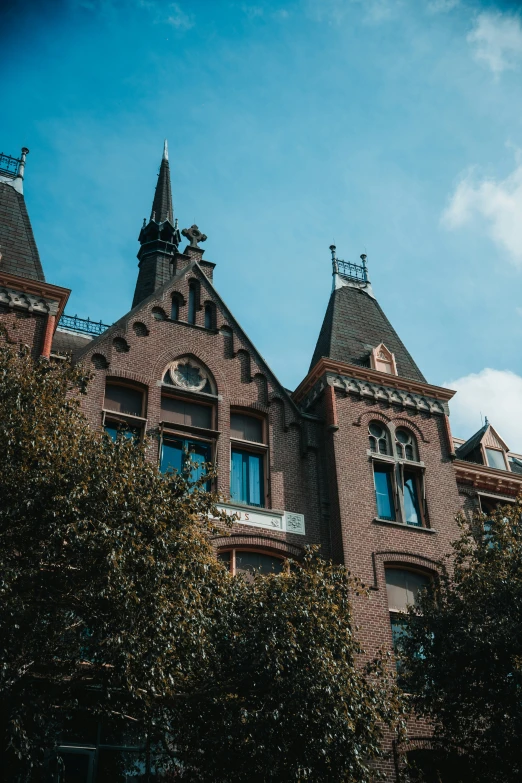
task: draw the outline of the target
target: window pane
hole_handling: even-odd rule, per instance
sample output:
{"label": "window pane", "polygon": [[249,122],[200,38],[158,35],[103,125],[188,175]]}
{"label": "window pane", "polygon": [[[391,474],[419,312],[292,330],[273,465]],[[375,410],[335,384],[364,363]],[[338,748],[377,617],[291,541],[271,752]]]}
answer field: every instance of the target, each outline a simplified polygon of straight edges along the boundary
{"label": "window pane", "polygon": [[180,439],[164,438],[162,445],[160,468],[161,472],[166,472],[170,469],[181,473],[183,461],[183,441]]}
{"label": "window pane", "polygon": [[235,555],[236,565],[236,574],[240,573],[250,575],[257,573],[263,574],[280,573],[282,569],[283,562],[280,558],[274,557],[270,555],[254,552],[236,551]]}
{"label": "window pane", "polygon": [[262,474],[262,459],[260,455],[248,454],[248,466],[249,488],[248,501],[250,505],[262,506],[262,483],[263,479]]}
{"label": "window pane", "polygon": [[376,463],[374,466],[374,476],[376,497],[377,509],[377,514],[379,518],[387,520],[394,520],[395,516],[391,477],[391,469],[387,466]]}
{"label": "window pane", "polygon": [[121,413],[138,416],[142,416],[143,400],[143,394],[141,391],[123,386],[107,384],[106,388],[104,405],[105,409],[117,411]]}
{"label": "window pane", "polygon": [[406,523],[410,525],[419,526],[422,524],[420,510],[418,494],[418,485],[417,476],[413,473],[409,471],[405,471],[404,478],[404,503]]}
{"label": "window pane", "polygon": [[259,506],[264,506],[264,487],[263,464],[263,456],[236,450],[232,450],[231,467],[231,499],[245,504]]}
{"label": "window pane", "polygon": [[409,605],[415,605],[419,591],[429,584],[430,580],[428,576],[411,571],[392,568],[386,568],[386,581],[389,609],[397,611],[405,611]]}
{"label": "window pane", "polygon": [[506,464],[504,458],[503,452],[499,450],[495,449],[486,448],[486,452],[488,464],[490,467],[499,469],[506,470]]}
{"label": "window pane", "polygon": [[133,439],[139,442],[141,431],[139,428],[126,426],[124,423],[108,422],[104,426],[104,430],[115,442],[119,434],[123,435],[127,439]]}
{"label": "window pane", "polygon": [[[195,441],[186,441],[188,453],[188,458],[192,463],[196,463],[190,473],[190,480],[195,481],[204,476],[206,471],[204,463],[210,462],[211,458],[211,454],[210,445]],[[207,482],[207,491],[210,487],[210,482]]]}
{"label": "window pane", "polygon": [[212,409],[210,406],[172,398],[164,396],[161,400],[161,407],[162,419],[164,421],[209,429],[212,425]]}
{"label": "window pane", "polygon": [[217,557],[218,561],[222,563],[228,570],[230,570],[231,556],[231,552],[229,551],[225,551],[227,552],[222,552],[218,553]]}
{"label": "window pane", "polygon": [[238,413],[231,413],[230,422],[230,431],[231,437],[246,440],[258,443],[263,443],[263,423],[261,419],[244,414]]}
{"label": "window pane", "polygon": [[179,318],[179,301],[175,298],[172,299],[171,318],[173,320],[178,320]]}

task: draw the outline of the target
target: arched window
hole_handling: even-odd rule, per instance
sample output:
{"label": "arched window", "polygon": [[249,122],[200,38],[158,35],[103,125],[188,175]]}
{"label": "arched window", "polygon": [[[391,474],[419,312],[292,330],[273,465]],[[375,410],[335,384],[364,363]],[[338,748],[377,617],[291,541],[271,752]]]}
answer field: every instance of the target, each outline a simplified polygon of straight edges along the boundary
{"label": "arched window", "polygon": [[389,434],[385,426],[376,420],[369,423],[369,440],[370,450],[373,452],[387,455],[391,454]]}
{"label": "arched window", "polygon": [[188,323],[195,324],[196,320],[197,298],[197,285],[195,282],[191,282],[189,286],[188,307]]}
{"label": "arched window", "polygon": [[377,512],[377,519],[390,522],[397,522],[420,528],[426,523],[424,469],[422,462],[416,466],[407,463],[419,462],[417,444],[414,434],[408,429],[399,427],[394,433],[392,450],[389,431],[381,422],[371,421],[369,425],[369,442],[372,459]]}
{"label": "arched window", "polygon": [[204,324],[206,329],[214,329],[214,306],[210,303],[205,304],[204,316],[205,316],[204,320]]}
{"label": "arched window", "polygon": [[271,553],[235,548],[218,553],[218,560],[229,569],[231,573],[235,575],[240,574],[248,581],[253,581],[257,574],[262,575],[282,573],[284,558]]}
{"label": "arched window", "polygon": [[415,437],[409,430],[402,428],[396,429],[395,438],[395,445],[398,458],[413,461],[418,461],[418,455]]}
{"label": "arched window", "polygon": [[175,321],[179,320],[179,305],[180,305],[178,297],[174,296],[172,297],[171,316],[171,320]]}

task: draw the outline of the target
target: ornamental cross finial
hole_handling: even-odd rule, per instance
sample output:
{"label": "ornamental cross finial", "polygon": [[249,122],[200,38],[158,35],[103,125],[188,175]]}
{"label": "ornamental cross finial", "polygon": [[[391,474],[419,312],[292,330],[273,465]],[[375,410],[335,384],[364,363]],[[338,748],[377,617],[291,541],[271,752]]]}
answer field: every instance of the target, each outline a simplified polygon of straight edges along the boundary
{"label": "ornamental cross finial", "polygon": [[190,246],[197,248],[198,246],[198,242],[203,242],[207,240],[207,236],[198,230],[197,225],[193,225],[188,229],[183,229],[181,233],[185,237],[190,241]]}

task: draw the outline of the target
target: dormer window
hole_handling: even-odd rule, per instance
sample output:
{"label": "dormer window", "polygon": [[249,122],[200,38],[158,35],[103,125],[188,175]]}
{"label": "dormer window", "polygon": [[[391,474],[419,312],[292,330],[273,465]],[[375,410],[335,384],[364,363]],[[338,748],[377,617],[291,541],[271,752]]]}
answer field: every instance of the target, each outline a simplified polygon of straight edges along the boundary
{"label": "dormer window", "polygon": [[504,453],[502,450],[491,448],[486,447],[485,449],[487,461],[488,466],[494,468],[505,470],[507,469]]}
{"label": "dormer window", "polygon": [[372,369],[388,374],[397,375],[397,369],[394,355],[382,342],[380,345],[373,349],[370,357]]}

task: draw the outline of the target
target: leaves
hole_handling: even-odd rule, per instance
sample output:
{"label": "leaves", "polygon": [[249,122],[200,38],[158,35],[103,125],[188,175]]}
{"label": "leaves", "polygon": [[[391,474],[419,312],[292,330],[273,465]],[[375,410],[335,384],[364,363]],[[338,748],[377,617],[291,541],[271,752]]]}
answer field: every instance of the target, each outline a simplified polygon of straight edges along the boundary
{"label": "leaves", "polygon": [[492,515],[476,514],[470,523],[461,518],[462,536],[453,546],[452,557],[437,583],[420,598],[418,607],[411,609],[407,621],[408,632],[402,637],[403,655],[403,674],[414,708],[434,722],[436,732],[448,754],[456,753],[466,758],[468,779],[486,783],[519,781],[522,775],[522,752],[519,740],[522,728],[522,672],[519,666],[522,646],[522,503],[499,507]]}
{"label": "leaves", "polygon": [[45,757],[62,737],[87,738],[71,729],[79,720],[141,727],[165,776],[192,781],[311,780],[370,781],[372,762],[381,755],[382,731],[400,721],[400,699],[383,657],[368,663],[354,633],[350,604],[352,594],[366,591],[341,568],[324,562],[311,550],[301,563],[289,563],[283,574],[246,581],[227,572],[216,559],[211,540],[216,517],[225,525],[202,478],[192,485],[187,474],[162,476],[143,447],[122,436],[115,441],[89,428],[78,406],[89,380],[80,367],[33,362],[26,350],[0,343],[0,703],[0,730],[6,774],[11,781],[40,780]]}

